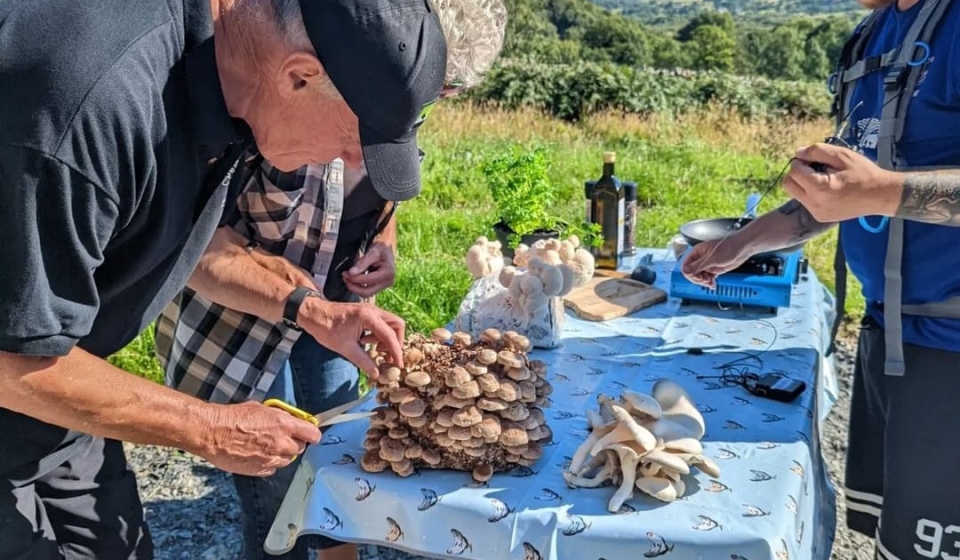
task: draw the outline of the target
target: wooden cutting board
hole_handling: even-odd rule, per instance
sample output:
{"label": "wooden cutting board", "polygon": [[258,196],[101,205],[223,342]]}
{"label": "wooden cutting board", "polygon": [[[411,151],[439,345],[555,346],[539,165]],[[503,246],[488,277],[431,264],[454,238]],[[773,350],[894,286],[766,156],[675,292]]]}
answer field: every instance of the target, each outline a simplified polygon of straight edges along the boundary
{"label": "wooden cutting board", "polygon": [[640,282],[626,278],[595,276],[586,284],[573,290],[564,297],[564,304],[582,318],[591,321],[605,321],[622,317],[667,300],[667,293],[662,290]]}

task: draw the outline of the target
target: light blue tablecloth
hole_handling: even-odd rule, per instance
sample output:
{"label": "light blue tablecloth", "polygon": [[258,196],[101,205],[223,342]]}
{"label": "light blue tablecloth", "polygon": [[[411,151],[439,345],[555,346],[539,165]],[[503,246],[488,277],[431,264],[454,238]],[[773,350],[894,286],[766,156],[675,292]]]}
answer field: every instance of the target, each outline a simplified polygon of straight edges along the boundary
{"label": "light blue tablecloth", "polygon": [[[810,271],[794,289],[791,307],[774,315],[702,304],[682,307],[673,299],[629,317],[605,323],[590,323],[568,315],[561,349],[534,352],[531,356],[547,362],[554,391],[547,416],[556,438],[536,466],[498,475],[485,485],[472,484],[469,473],[425,470],[409,478],[363,472],[359,465],[366,421],[334,426],[305,455],[304,468],[316,471],[299,534],[317,533],[344,541],[379,544],[437,558],[555,560],[631,560],[641,557],[674,560],[824,560],[829,558],[835,523],[834,494],[819,450],[819,430],[835,399],[836,379],[831,359],[821,357],[828,344],[833,298]],[[719,464],[723,475],[715,480],[695,470],[685,478],[687,493],[683,499],[667,505],[637,492],[619,514],[607,514],[606,505],[615,488],[569,489],[560,476],[567,460],[587,435],[584,409],[596,406],[596,393],[619,394],[624,387],[647,393],[658,378],[675,379],[689,392],[706,420],[705,453]],[[714,367],[749,355],[759,355],[763,373],[776,372],[807,382],[807,390],[791,404],[757,398],[741,388],[724,386],[716,379],[696,377],[719,375]],[[654,253],[658,287],[668,291],[674,261],[665,251],[639,250],[638,255]],[[687,354],[688,348],[703,348],[703,355]]]}

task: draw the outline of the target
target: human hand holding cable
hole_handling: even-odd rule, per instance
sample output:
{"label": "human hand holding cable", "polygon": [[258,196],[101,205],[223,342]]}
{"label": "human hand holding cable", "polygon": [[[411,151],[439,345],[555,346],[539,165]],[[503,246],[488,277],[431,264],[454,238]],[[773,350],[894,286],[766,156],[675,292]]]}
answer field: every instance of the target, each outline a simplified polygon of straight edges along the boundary
{"label": "human hand holding cable", "polygon": [[902,193],[902,181],[896,173],[882,169],[863,155],[844,146],[819,143],[799,149],[783,182],[784,190],[800,203],[820,222],[835,222],[872,215],[893,216],[900,202]]}

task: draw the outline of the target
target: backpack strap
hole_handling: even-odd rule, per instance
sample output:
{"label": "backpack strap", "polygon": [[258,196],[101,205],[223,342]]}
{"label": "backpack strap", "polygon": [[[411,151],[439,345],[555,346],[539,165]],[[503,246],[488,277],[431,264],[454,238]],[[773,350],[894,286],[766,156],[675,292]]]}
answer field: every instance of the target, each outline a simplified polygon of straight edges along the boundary
{"label": "backpack strap", "polygon": [[[837,64],[837,69],[828,82],[828,87],[834,96],[830,115],[835,119],[838,130],[850,110],[850,103],[856,80],[865,75],[867,66],[863,64],[859,70],[857,65],[863,62],[863,53],[882,10],[874,10],[858,25],[843,46]],[[841,237],[838,233],[833,265],[835,282],[835,316],[831,331],[830,344],[826,351],[827,357],[835,351],[836,338],[845,315],[845,309],[847,282],[847,269]]]}

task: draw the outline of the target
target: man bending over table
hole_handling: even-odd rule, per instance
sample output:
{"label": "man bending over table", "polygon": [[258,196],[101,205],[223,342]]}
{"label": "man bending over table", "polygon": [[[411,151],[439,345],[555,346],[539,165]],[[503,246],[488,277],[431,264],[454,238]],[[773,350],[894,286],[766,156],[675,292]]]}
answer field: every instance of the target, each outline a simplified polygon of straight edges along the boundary
{"label": "man bending over table", "polygon": [[[246,274],[237,280],[255,285],[266,282],[284,284],[292,302],[313,296],[331,301],[356,301],[373,296],[393,284],[396,240],[395,208],[400,200],[414,197],[414,191],[392,196],[378,192],[364,172],[360,153],[349,151],[330,165],[307,166],[286,174],[263,161],[243,193],[229,227],[221,229],[199,266],[227,271],[237,259],[256,261],[261,267],[258,274]],[[357,366],[296,328],[293,304],[287,326],[214,303],[223,287],[215,283],[187,289],[164,312],[157,329],[157,355],[165,366],[167,385],[212,402],[236,402],[277,398],[313,413],[332,408],[358,397]],[[448,97],[479,82],[501,51],[507,14],[501,0],[432,0],[448,44],[446,82],[440,97]],[[297,467],[299,460],[266,478],[233,476],[240,501],[246,559],[275,558],[307,560],[310,547],[320,548],[322,560],[357,559],[357,547],[319,536],[301,537],[293,551],[280,557],[265,555],[263,544]],[[357,353],[354,363],[367,357]]]}
{"label": "man bending over table", "polygon": [[[850,84],[837,119],[853,109],[846,141],[853,149],[820,143],[801,149],[782,185],[794,199],[721,241],[696,245],[683,266],[685,276],[703,285],[714,286],[718,276],[740,265],[751,255],[807,241],[839,223],[840,252],[861,284],[867,306],[858,341],[845,478],[848,527],[876,539],[876,557],[883,560],[955,559],[960,548],[960,488],[955,469],[960,463],[960,418],[956,404],[960,384],[960,184],[960,3],[940,0],[900,0],[864,4],[875,9],[854,35],[864,37],[862,65],[847,63],[838,83]],[[811,166],[813,162],[827,165],[824,173]],[[920,29],[936,29],[928,38]],[[896,107],[910,107],[904,116]],[[840,275],[838,295],[844,286]],[[939,27],[920,27],[925,22]]]}

